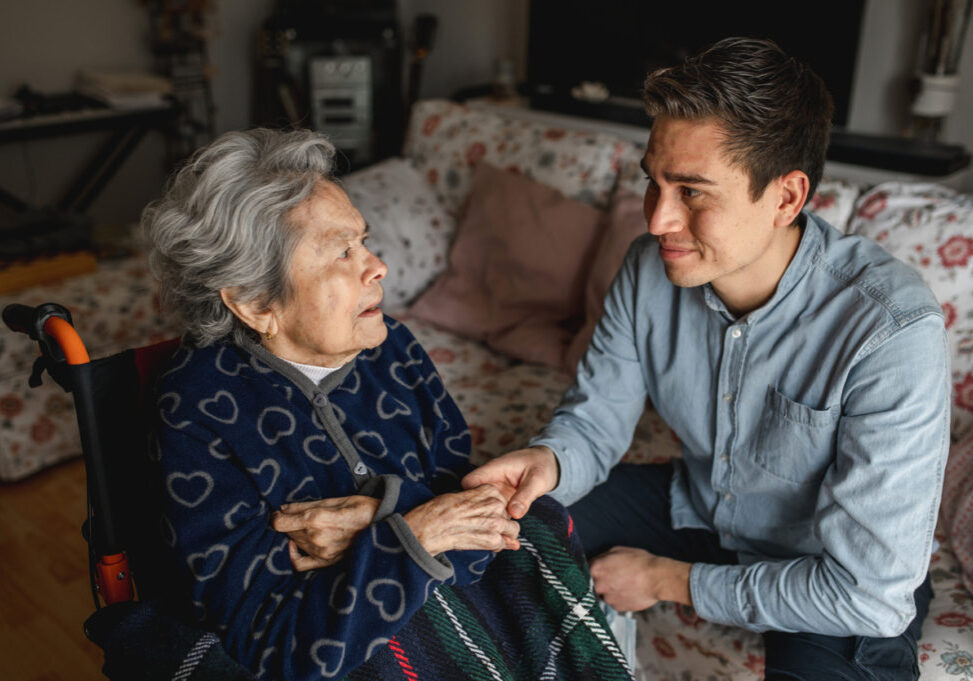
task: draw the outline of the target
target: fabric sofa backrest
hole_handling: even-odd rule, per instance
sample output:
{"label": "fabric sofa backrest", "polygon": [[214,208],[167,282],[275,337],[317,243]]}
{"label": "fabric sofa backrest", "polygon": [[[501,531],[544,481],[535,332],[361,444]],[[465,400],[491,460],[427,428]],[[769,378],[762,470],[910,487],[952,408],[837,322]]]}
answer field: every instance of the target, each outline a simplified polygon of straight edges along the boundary
{"label": "fabric sofa backrest", "polygon": [[458,216],[471,188],[474,168],[478,161],[486,160],[498,167],[523,174],[558,190],[567,196],[600,208],[606,208],[618,177],[619,159],[630,143],[612,134],[571,129],[505,117],[493,110],[469,107],[445,100],[425,100],[417,103],[413,109],[403,153],[432,185],[446,210]]}

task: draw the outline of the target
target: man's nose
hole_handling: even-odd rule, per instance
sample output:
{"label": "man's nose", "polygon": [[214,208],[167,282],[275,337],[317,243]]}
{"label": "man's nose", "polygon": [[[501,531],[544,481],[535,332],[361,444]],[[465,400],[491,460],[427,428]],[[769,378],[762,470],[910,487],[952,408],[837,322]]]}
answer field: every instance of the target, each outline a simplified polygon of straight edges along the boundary
{"label": "man's nose", "polygon": [[644,204],[645,216],[649,233],[658,236],[681,231],[685,224],[685,209],[675,197],[668,196],[663,192],[657,192],[653,196],[647,195]]}

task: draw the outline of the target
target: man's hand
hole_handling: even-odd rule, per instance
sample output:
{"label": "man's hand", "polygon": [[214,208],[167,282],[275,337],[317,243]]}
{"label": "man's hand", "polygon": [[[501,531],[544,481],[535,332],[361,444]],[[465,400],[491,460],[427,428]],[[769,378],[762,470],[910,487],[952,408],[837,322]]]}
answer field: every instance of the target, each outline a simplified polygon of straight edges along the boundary
{"label": "man's hand", "polygon": [[461,484],[466,490],[485,484],[492,484],[507,499],[507,510],[512,518],[519,519],[524,516],[535,499],[555,488],[559,479],[559,467],[553,451],[546,447],[540,446],[513,451],[496,458],[471,472],[462,479]]}
{"label": "man's hand", "polygon": [[273,514],[271,524],[275,530],[288,535],[291,562],[299,572],[328,566],[340,560],[358,532],[371,524],[380,500],[367,496],[353,495],[306,502],[286,504]]}
{"label": "man's hand", "polygon": [[659,601],[672,601],[692,606],[692,602],[689,584],[689,579],[691,564],[654,555],[644,550],[630,547],[614,547],[605,553],[598,556],[591,561],[590,571],[593,578],[595,591],[606,602],[619,612],[644,610]]}

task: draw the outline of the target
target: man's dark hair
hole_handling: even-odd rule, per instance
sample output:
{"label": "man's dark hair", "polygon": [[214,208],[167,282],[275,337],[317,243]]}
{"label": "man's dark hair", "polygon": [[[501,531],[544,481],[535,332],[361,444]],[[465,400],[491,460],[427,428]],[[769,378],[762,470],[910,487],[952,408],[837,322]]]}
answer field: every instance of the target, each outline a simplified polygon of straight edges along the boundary
{"label": "man's dark hair", "polygon": [[644,85],[644,100],[647,112],[653,117],[662,115],[683,119],[717,118],[724,127],[726,139],[724,149],[727,159],[745,170],[750,178],[750,193],[753,201],[759,200],[769,182],[796,169],[803,171],[810,180],[809,198],[813,194],[822,176],[834,104],[822,80],[809,67],[786,54],[771,40],[735,37],[721,40],[679,66],[660,69],[648,75]]}

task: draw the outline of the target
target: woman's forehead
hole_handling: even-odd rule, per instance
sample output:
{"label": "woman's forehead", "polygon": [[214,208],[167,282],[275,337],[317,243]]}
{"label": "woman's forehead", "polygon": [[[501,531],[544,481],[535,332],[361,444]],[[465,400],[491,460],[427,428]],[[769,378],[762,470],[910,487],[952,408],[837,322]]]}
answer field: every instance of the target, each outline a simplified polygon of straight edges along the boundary
{"label": "woman's forehead", "polygon": [[305,238],[310,237],[317,241],[346,242],[359,236],[365,231],[365,223],[359,212],[353,205],[345,192],[336,184],[322,180],[316,186],[310,197],[292,210],[291,219],[303,229]]}

